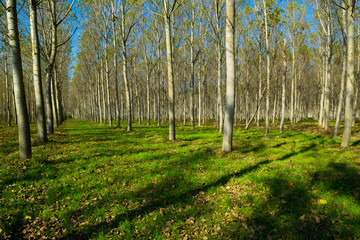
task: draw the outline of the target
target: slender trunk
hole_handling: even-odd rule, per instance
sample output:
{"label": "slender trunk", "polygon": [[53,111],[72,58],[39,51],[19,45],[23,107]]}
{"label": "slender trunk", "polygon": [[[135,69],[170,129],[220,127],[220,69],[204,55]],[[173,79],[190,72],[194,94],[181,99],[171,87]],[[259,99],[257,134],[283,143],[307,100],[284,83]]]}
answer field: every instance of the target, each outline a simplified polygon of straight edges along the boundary
{"label": "slender trunk", "polygon": [[286,49],[286,39],[284,39],[283,57],[283,69],[284,67],[283,73],[282,90],[282,105],[281,118],[280,129],[280,133],[284,132],[283,131],[285,118],[286,97],[286,78],[287,66]]}
{"label": "slender trunk", "polygon": [[106,92],[105,83],[103,67],[103,62],[101,59],[100,64],[100,76],[102,92],[102,99],[103,115],[103,122],[106,126],[107,122],[106,105]]}
{"label": "slender trunk", "polygon": [[97,87],[98,101],[99,117],[100,124],[103,124],[103,114],[101,105],[102,101],[101,94],[101,86],[100,71],[98,70],[96,71],[97,75],[96,77],[97,79]]}
{"label": "slender trunk", "polygon": [[258,102],[259,110],[257,112],[257,127],[261,126],[260,125],[260,116],[261,102],[260,102],[262,86],[262,57],[260,52],[259,57],[259,83],[258,98]]}
{"label": "slender trunk", "polygon": [[52,106],[51,89],[51,85],[52,73],[48,71],[46,74],[46,101],[47,125],[48,126],[47,133],[50,134],[54,134],[54,128],[53,111]]}
{"label": "slender trunk", "polygon": [[174,99],[175,95],[174,86],[173,67],[172,58],[172,43],[171,38],[170,21],[171,19],[170,12],[167,0],[164,0],[166,14],[164,16],[165,23],[166,41],[167,56],[168,78],[168,94],[169,94],[168,98],[169,126],[169,140],[174,142],[175,138],[175,106]]}
{"label": "slender trunk", "polygon": [[11,125],[11,107],[10,98],[11,100],[10,89],[9,73],[8,70],[8,58],[6,55],[5,62],[5,72],[6,90],[6,110],[8,126],[10,127]]}
{"label": "slender trunk", "polygon": [[141,110],[140,101],[138,89],[138,86],[135,86],[136,101],[137,103],[137,113],[138,117],[139,125],[141,125]]}
{"label": "slender trunk", "polygon": [[292,74],[291,87],[291,91],[290,116],[290,125],[293,126],[294,124],[294,103],[295,87],[296,69],[296,62],[295,49],[295,45],[293,42],[292,47],[293,51],[292,56]]}
{"label": "slender trunk", "polygon": [[268,26],[267,9],[266,0],[263,0],[264,9],[265,27],[265,33],[266,53],[266,62],[267,66],[266,70],[267,78],[266,76],[267,82],[267,87],[266,85],[267,90],[266,101],[266,124],[265,139],[268,139],[269,137],[269,118],[270,98],[270,63],[269,44],[269,39]]}
{"label": "slender trunk", "polygon": [[19,149],[20,155],[20,159],[26,159],[31,158],[32,154],[31,149],[30,126],[29,122],[28,113],[26,106],[26,99],[23,78],[22,62],[21,55],[19,33],[17,24],[18,20],[17,15],[16,0],[6,0],[6,11],[8,26],[8,30],[9,42],[11,53],[11,58],[13,73],[13,81],[16,109],[18,119]]}
{"label": "slender trunk", "polygon": [[198,102],[199,107],[198,114],[198,126],[201,126],[202,112],[203,111],[202,104],[202,88],[201,83],[202,79],[201,81],[202,75],[202,67],[201,65],[199,71],[198,88],[198,96],[199,104]]}
{"label": "slender trunk", "polygon": [[[357,111],[358,107],[358,88],[355,88],[354,104],[353,111],[353,118],[352,127],[354,127],[355,126],[356,116]],[[355,82],[354,85],[356,86]]]}
{"label": "slender trunk", "polygon": [[[324,106],[324,85],[325,77],[325,73],[321,72],[321,87],[322,87],[321,91],[320,104],[319,119],[319,123],[322,127],[323,121],[323,114],[324,110],[323,112]],[[325,67],[325,57],[324,60],[323,64]]]}
{"label": "slender trunk", "polygon": [[275,94],[274,99],[273,110],[272,123],[275,123],[276,110],[277,104],[277,100],[278,96],[279,95]]}
{"label": "slender trunk", "polygon": [[157,124],[160,128],[161,124],[161,107],[160,103],[161,89],[161,65],[160,61],[161,47],[161,42],[160,33],[157,34],[158,38],[158,50],[157,48],[158,54],[158,74],[157,81],[158,79],[157,100]]}
{"label": "slender trunk", "polygon": [[187,95],[186,86],[186,82],[184,82],[184,89],[183,104],[183,124],[185,127],[186,123],[186,99]]}
{"label": "slender trunk", "polygon": [[147,90],[147,124],[149,127],[150,123],[150,73],[148,73],[147,76],[147,86],[146,84]]}
{"label": "slender trunk", "polygon": [[[335,137],[338,135],[338,131],[341,119],[341,115],[344,99],[344,92],[346,75],[347,65],[347,51],[346,47],[347,43],[346,36],[346,29],[347,21],[346,14],[346,10],[343,10],[342,21],[343,41],[343,66],[341,79],[341,83],[339,96],[339,100],[337,112],[336,117],[336,121],[333,133],[333,137]],[[346,6],[345,2],[343,2],[342,4],[344,8]]]}
{"label": "slender trunk", "polygon": [[144,55],[146,67],[146,93],[147,111],[147,124],[149,127],[150,123],[150,72],[148,60],[146,50],[146,46],[144,46]]}
{"label": "slender trunk", "polygon": [[114,16],[113,21],[113,43],[114,50],[113,57],[114,76],[115,86],[115,101],[116,107],[115,105],[116,110],[116,114],[117,128],[120,128],[120,115],[119,102],[118,83],[118,78],[117,59],[117,44],[115,20],[116,19]]}
{"label": "slender trunk", "polygon": [[29,0],[30,20],[30,25],[32,45],[33,70],[34,87],[36,104],[37,125],[38,135],[38,140],[42,143],[47,142],[46,122],[45,117],[45,112],[44,99],[42,87],[41,71],[40,48],[38,32],[37,19],[37,0]]}
{"label": "slender trunk", "polygon": [[222,55],[221,52],[221,35],[220,20],[221,16],[220,15],[220,11],[219,0],[215,0],[216,14],[217,24],[216,22],[217,40],[217,75],[217,121],[219,129],[219,133],[223,133],[223,112],[222,105],[221,76]]}
{"label": "slender trunk", "polygon": [[47,116],[48,134],[54,134],[54,117],[53,113],[52,92],[52,86],[51,82],[53,78],[53,71],[55,63],[57,52],[57,28],[58,26],[56,22],[56,1],[51,0],[53,1],[49,1],[49,5],[51,8],[52,13],[51,26],[51,32],[50,51],[47,53],[48,57],[48,61],[46,69],[46,112]]}
{"label": "slender trunk", "polygon": [[329,25],[327,32],[326,51],[326,75],[324,89],[325,87],[324,102],[324,113],[323,118],[325,131],[328,131],[329,129],[330,106],[330,88],[331,68],[331,30]]}
{"label": "slender trunk", "polygon": [[235,93],[235,64],[234,43],[235,21],[235,0],[226,0],[226,69],[227,73],[226,96],[226,107],[224,127],[223,144],[223,151],[228,152],[232,152],[232,145],[233,127],[234,115]]}
{"label": "slender trunk", "polygon": [[131,131],[132,129],[132,117],[131,100],[130,93],[129,84],[127,76],[127,61],[126,44],[123,40],[122,42],[123,52],[123,59],[122,63],[123,69],[123,76],[125,88],[126,100],[127,121],[127,131]]}
{"label": "slender trunk", "polygon": [[54,95],[55,99],[56,113],[58,121],[58,125],[61,125],[62,121],[60,111],[60,105],[61,105],[59,97],[60,97],[59,85],[57,68],[55,65],[54,72]]}
{"label": "slender trunk", "polygon": [[[111,110],[110,93],[110,72],[108,60],[107,54],[105,53],[105,70],[106,82],[107,100],[107,110],[109,122],[109,126],[112,126],[112,114]],[[105,52],[108,52],[107,51],[107,38],[105,35],[105,41],[104,39],[105,45]]]}
{"label": "slender trunk", "polygon": [[235,84],[234,88],[235,86],[234,92],[235,90],[234,100],[235,98],[234,109],[234,125],[236,128],[237,124],[237,113],[238,115],[237,110],[238,105],[237,103],[238,93],[237,89],[238,91],[238,86],[237,79],[239,78],[235,77]]}
{"label": "slender trunk", "polygon": [[121,28],[123,29],[122,34],[121,45],[122,43],[122,57],[123,77],[124,81],[126,98],[127,122],[127,131],[131,131],[132,129],[132,108],[130,92],[130,85],[128,80],[127,71],[127,44],[126,46],[127,37],[125,31],[125,7],[126,6],[122,5],[122,11]]}
{"label": "slender trunk", "polygon": [[347,48],[348,46],[347,67],[347,85],[346,87],[347,91],[345,109],[345,114],[344,131],[341,146],[344,147],[349,147],[350,145],[352,127],[353,115],[353,103],[354,89],[355,77],[354,72],[355,46],[354,42],[355,36],[355,25],[354,20],[355,16],[354,5],[354,0],[349,0],[348,3],[349,6],[348,11],[348,43]]}
{"label": "slender trunk", "polygon": [[191,69],[190,96],[190,111],[191,125],[191,129],[194,130],[195,129],[195,125],[194,120],[195,122],[194,107],[194,94],[195,82],[195,78],[194,53],[194,14],[194,7],[192,7],[192,15],[191,24],[190,43],[191,47],[190,52]]}
{"label": "slender trunk", "polygon": [[15,93],[14,87],[11,92],[12,93],[12,97],[13,111],[13,115],[15,118],[15,124],[17,127],[18,123],[17,112],[16,106]]}
{"label": "slender trunk", "polygon": [[57,113],[56,101],[55,90],[55,68],[53,68],[53,73],[51,81],[51,97],[52,107],[54,122],[55,127],[56,129],[59,125],[59,123]]}

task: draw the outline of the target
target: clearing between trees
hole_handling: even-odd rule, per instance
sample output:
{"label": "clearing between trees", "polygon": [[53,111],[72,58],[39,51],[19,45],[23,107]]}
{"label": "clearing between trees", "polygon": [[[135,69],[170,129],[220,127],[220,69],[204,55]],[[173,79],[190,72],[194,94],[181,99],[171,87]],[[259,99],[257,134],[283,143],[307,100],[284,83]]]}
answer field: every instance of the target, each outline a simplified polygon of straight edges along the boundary
{"label": "clearing between trees", "polygon": [[226,154],[221,151],[222,136],[213,124],[208,124],[191,131],[189,126],[177,126],[177,141],[168,141],[168,127],[133,125],[134,131],[130,132],[120,129],[85,121],[69,119],[49,137],[49,143],[45,145],[36,142],[36,125],[31,126],[33,145],[33,158],[29,160],[18,160],[17,127],[7,127],[0,125],[0,238],[27,239],[39,238],[74,239],[247,239],[350,239],[360,238],[360,150],[360,123],[353,128],[353,140],[349,149],[340,148],[341,139],[320,132],[316,122],[305,121],[279,135],[278,130],[270,130],[269,141],[263,138],[264,128],[243,131],[243,125],[234,129],[233,153]]}

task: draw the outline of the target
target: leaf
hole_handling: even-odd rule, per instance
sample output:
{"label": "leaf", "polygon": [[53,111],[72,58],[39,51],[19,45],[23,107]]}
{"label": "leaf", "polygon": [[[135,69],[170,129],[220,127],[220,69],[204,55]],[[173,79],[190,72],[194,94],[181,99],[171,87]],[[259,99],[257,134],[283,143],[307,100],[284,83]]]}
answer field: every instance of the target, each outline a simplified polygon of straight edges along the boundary
{"label": "leaf", "polygon": [[304,215],[300,216],[299,219],[301,221],[305,221],[306,219],[305,213]]}
{"label": "leaf", "polygon": [[25,216],[26,221],[27,220],[31,220],[31,216],[27,216],[29,215]]}

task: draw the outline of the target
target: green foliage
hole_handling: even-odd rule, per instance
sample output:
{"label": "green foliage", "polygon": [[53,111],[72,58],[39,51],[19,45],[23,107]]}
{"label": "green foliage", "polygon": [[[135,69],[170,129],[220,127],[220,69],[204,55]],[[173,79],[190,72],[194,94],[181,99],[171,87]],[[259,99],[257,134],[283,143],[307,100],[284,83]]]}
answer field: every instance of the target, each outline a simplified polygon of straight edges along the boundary
{"label": "green foliage", "polygon": [[354,142],[348,150],[340,148],[340,139],[332,139],[320,131],[316,123],[311,121],[302,122],[293,130],[286,129],[284,135],[279,135],[277,130],[270,131],[270,142],[263,139],[263,129],[242,130],[236,129],[234,133],[234,153],[224,155],[221,151],[221,138],[214,125],[205,125],[192,132],[188,126],[177,126],[178,140],[172,143],[167,140],[167,127],[134,125],[134,132],[129,132],[84,121],[68,120],[58,130],[47,145],[37,144],[35,126],[32,126],[33,145],[33,160],[18,161],[16,127],[0,127],[0,238],[26,239],[30,238],[95,239],[181,239],[185,238],[208,239],[352,239],[360,237],[360,212],[359,193],[360,171],[358,146],[360,141],[359,124],[354,129]]}

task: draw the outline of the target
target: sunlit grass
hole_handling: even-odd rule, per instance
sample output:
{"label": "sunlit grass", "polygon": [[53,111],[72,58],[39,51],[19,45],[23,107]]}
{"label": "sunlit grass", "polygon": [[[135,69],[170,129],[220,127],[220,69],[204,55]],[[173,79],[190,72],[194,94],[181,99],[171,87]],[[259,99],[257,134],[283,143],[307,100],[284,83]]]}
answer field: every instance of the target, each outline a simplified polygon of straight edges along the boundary
{"label": "sunlit grass", "polygon": [[300,122],[292,131],[288,128],[281,136],[275,124],[270,132],[270,140],[264,140],[264,129],[255,128],[245,131],[236,127],[234,134],[234,152],[225,155],[221,150],[222,138],[215,126],[208,124],[191,131],[189,126],[177,125],[177,139],[174,143],[167,140],[168,130],[166,126],[160,127],[134,124],[134,131],[126,132],[123,128],[119,129],[79,120],[67,120],[50,138],[50,142],[43,145],[36,142],[36,128],[32,125],[33,147],[33,159],[24,161],[18,160],[16,127],[0,126],[0,229],[0,238],[25,238],[92,239],[112,238],[117,239],[181,239],[186,238],[193,239],[252,239],[335,239],[360,238],[360,171],[358,142],[360,138],[359,125],[354,129],[353,146],[347,150],[340,148],[341,138],[332,139],[329,133],[322,132],[314,121]]}

